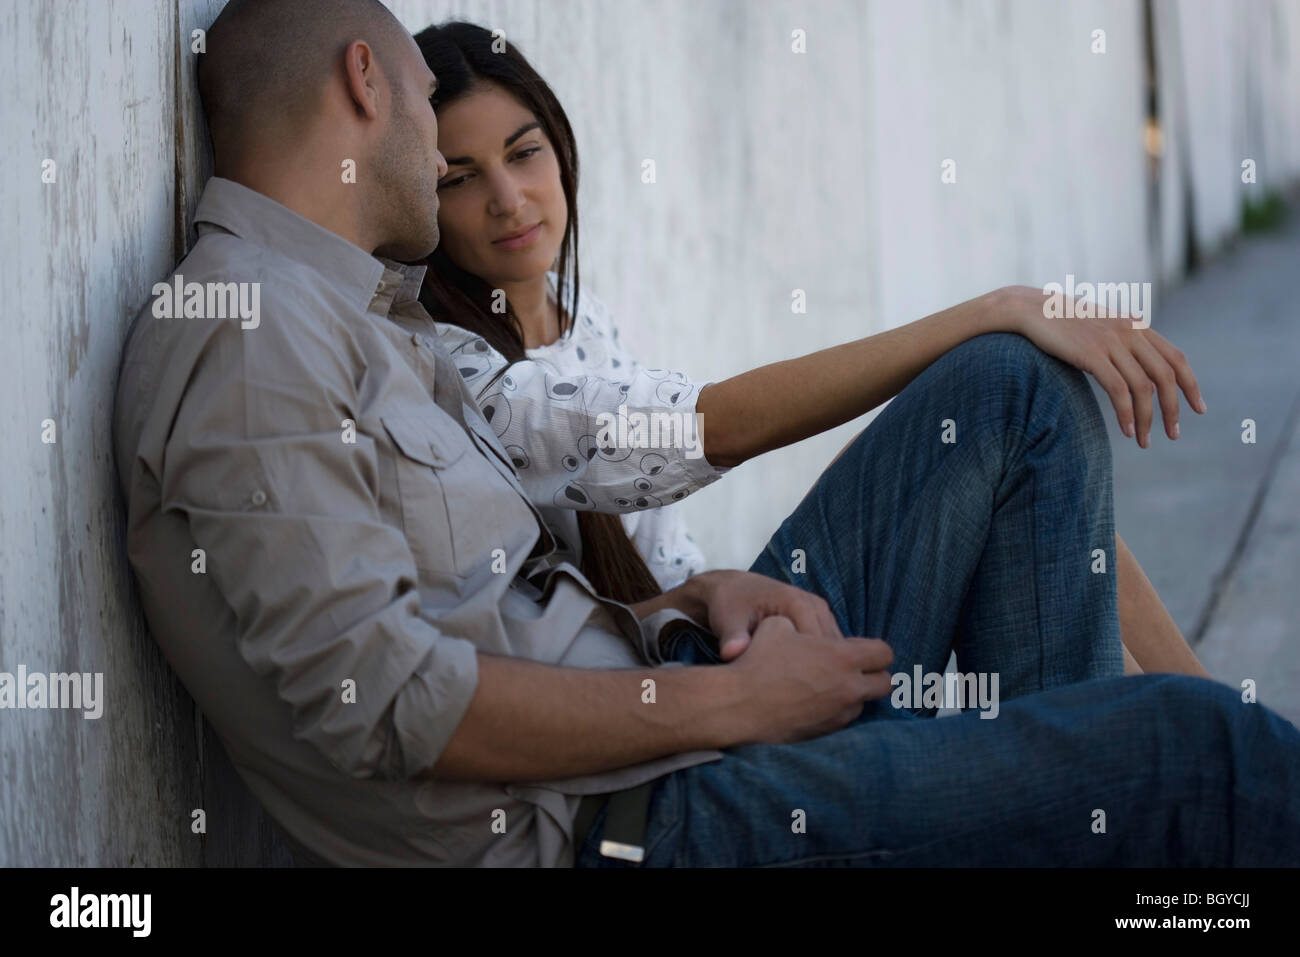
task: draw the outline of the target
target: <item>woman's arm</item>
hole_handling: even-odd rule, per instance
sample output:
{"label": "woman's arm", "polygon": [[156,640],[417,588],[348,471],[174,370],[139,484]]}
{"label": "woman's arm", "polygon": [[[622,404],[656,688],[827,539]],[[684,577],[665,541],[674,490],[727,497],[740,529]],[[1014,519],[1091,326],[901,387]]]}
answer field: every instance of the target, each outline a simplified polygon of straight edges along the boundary
{"label": "woman's arm", "polygon": [[565,375],[550,362],[530,358],[510,363],[478,335],[450,324],[436,323],[439,337],[511,458],[524,491],[535,505],[625,513],[668,504],[716,480],[727,472],[707,460],[694,415],[700,387],[680,372],[642,368],[627,356],[617,380],[593,373]]}
{"label": "woman's arm", "polygon": [[[1134,329],[1128,320],[1048,318],[1044,311],[1045,294],[1032,287],[1006,287],[967,301],[901,327],[797,358],[769,364],[723,381],[699,386],[680,373],[638,369],[624,382],[593,375],[565,378],[532,359],[516,363],[492,390],[482,388],[507,362],[477,335],[439,323],[440,335],[517,464],[521,482],[535,503],[622,513],[669,503],[704,485],[752,456],[797,442],[856,418],[893,397],[935,360],[965,340],[993,331],[1023,334],[1045,351],[1093,375],[1109,395],[1125,432],[1146,447],[1157,394],[1168,436],[1176,439],[1179,387],[1200,413],[1206,408],[1184,355],[1150,328]],[[677,412],[678,421],[699,419],[698,447],[663,444],[653,448],[597,447],[601,423],[620,413],[645,417],[664,412]]]}
{"label": "woman's arm", "polygon": [[973,299],[898,328],[792,359],[769,364],[703,387],[698,402],[706,457],[719,466],[735,466],[754,456],[794,443],[850,421],[893,397],[935,360],[960,343],[983,333],[1009,331],[995,292]]}
{"label": "woman's arm", "polygon": [[[653,505],[665,504],[721,476],[730,467],[766,451],[788,445],[858,417],[893,396],[937,358],[968,338],[1009,327],[997,293],[993,292],[891,331],[749,371],[724,381],[699,386],[680,373],[645,370],[632,363],[632,379],[620,382],[589,375],[564,378],[544,363],[529,359],[514,363],[504,378],[496,377],[509,363],[480,337],[455,325],[436,323],[439,335],[515,462],[521,483],[534,503],[584,508],[586,503],[566,498],[567,490],[609,512],[635,511],[638,487],[647,485],[640,456],[623,450],[589,455],[591,443],[582,438],[599,432],[598,417],[626,409],[628,415],[672,411],[699,417],[698,450],[655,448],[664,460],[653,480]],[[609,323],[603,308],[594,315],[603,324]],[[676,390],[664,376],[682,385]]]}
{"label": "woman's arm", "polygon": [[1153,412],[1153,396],[1158,394],[1167,434],[1177,438],[1178,387],[1182,389],[1199,413],[1206,409],[1185,356],[1149,328],[1134,329],[1128,320],[1047,318],[1044,311],[1045,294],[1032,287],[1005,287],[901,327],[795,359],[773,363],[703,387],[696,406],[702,418],[703,447],[709,461],[721,467],[733,467],[756,455],[796,442],[854,419],[893,397],[937,358],[967,339],[989,332],[1012,332],[1024,335],[1045,351],[1093,375],[1110,396],[1124,431],[1146,448]]}

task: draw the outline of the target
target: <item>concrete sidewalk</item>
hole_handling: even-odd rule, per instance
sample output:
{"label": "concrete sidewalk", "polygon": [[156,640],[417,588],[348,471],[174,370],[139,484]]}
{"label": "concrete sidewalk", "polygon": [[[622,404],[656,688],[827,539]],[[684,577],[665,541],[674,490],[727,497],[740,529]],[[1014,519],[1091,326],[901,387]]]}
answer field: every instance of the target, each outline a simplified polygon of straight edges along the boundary
{"label": "concrete sidewalk", "polygon": [[[1290,222],[1278,232],[1245,237],[1180,286],[1157,298],[1152,327],[1188,354],[1209,411],[1203,416],[1192,411],[1181,395],[1180,439],[1169,441],[1157,416],[1149,450],[1120,433],[1109,398],[1093,383],[1108,421],[1114,453],[1116,525],[1211,675],[1238,688],[1246,678],[1255,681],[1259,701],[1300,725],[1300,299],[1290,284],[1300,276],[1300,214],[1293,209]],[[1255,444],[1242,442],[1245,419],[1255,421]]]}

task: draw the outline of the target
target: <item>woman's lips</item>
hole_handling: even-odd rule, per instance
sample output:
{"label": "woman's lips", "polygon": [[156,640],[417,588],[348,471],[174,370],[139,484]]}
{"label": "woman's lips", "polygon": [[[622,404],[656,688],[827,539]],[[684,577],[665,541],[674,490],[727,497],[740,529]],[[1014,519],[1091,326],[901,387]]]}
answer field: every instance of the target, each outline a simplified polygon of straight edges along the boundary
{"label": "woman's lips", "polygon": [[494,241],[493,244],[500,249],[510,251],[516,251],[527,247],[535,241],[540,232],[541,223],[540,222],[518,236]]}

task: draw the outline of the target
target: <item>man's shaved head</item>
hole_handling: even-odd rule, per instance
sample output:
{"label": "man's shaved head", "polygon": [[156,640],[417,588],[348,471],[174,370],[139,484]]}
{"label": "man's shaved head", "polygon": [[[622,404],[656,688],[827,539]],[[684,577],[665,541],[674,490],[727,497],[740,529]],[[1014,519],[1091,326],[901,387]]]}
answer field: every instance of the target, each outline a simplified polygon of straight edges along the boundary
{"label": "man's shaved head", "polygon": [[[411,35],[379,0],[230,0],[210,29],[199,63],[199,86],[216,156],[217,174],[237,179],[371,250],[407,260],[425,257],[437,245],[437,182],[446,166],[437,148],[437,119],[430,101],[436,82]],[[342,168],[351,168],[351,180],[341,177]]]}
{"label": "man's shaved head", "polygon": [[207,33],[206,52],[199,57],[199,88],[216,151],[238,151],[263,136],[296,132],[313,115],[325,86],[349,42],[366,40],[381,63],[395,64],[410,36],[402,25],[379,0],[230,0]]}

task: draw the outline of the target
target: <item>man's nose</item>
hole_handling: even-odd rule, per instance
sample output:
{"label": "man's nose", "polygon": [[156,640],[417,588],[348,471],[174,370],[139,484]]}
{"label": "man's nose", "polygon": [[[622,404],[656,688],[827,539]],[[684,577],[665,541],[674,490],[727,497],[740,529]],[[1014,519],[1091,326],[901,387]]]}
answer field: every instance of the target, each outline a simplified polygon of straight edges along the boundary
{"label": "man's nose", "polygon": [[437,173],[437,178],[440,179],[445,176],[448,170],[448,165],[444,156],[440,150],[435,149],[435,165]]}

